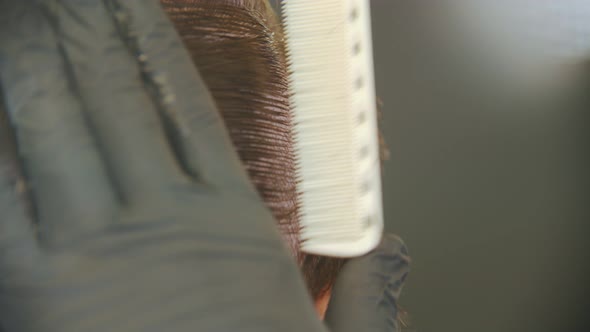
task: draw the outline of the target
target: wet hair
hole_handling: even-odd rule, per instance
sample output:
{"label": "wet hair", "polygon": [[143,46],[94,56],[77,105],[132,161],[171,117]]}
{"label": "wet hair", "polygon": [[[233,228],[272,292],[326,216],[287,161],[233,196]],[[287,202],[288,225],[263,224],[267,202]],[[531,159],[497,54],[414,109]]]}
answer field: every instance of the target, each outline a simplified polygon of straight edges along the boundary
{"label": "wet hair", "polygon": [[317,299],[330,289],[345,260],[306,254],[299,252],[299,199],[295,175],[296,161],[293,145],[293,123],[289,98],[289,80],[284,41],[278,18],[267,1],[261,0],[161,0],[163,7],[169,15],[213,97],[224,119],[231,138],[239,155],[259,193],[273,214],[286,241],[290,245],[312,297]]}

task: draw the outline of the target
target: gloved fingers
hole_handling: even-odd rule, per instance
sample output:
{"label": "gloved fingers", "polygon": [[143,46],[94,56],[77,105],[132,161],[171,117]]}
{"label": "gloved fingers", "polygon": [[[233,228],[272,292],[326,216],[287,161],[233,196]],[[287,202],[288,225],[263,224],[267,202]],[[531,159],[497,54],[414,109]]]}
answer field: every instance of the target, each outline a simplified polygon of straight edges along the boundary
{"label": "gloved fingers", "polygon": [[386,234],[377,248],[364,256],[352,259],[345,265],[339,275],[333,288],[325,319],[326,324],[330,327],[332,332],[354,332],[358,331],[373,332],[396,331],[397,302],[402,286],[409,271],[410,261],[406,247],[399,237]]}
{"label": "gloved fingers", "polygon": [[253,189],[231,142],[222,118],[215,106],[209,91],[200,76],[174,27],[163,10],[158,0],[106,0],[119,7],[122,13],[131,13],[129,24],[133,31],[137,32],[137,41],[150,66],[158,69],[158,73],[165,81],[162,88],[173,97],[168,107],[170,111],[176,117],[180,131],[176,142],[185,167],[204,182],[237,190],[247,187]]}
{"label": "gloved fingers", "polygon": [[[2,2],[0,10],[0,84],[10,122],[15,130],[18,153],[22,161],[28,186],[31,190],[41,238],[50,242],[65,240],[74,234],[104,226],[104,215],[113,213],[116,205],[115,198],[94,140],[87,127],[74,86],[67,71],[67,64],[62,57],[52,28],[37,1],[26,1],[14,0]],[[2,222],[9,223],[11,218],[3,208]],[[5,192],[5,204],[12,199]]]}
{"label": "gloved fingers", "polygon": [[157,67],[149,66],[137,45],[139,31],[132,30],[129,23],[133,18],[108,7],[107,1],[71,0],[59,0],[47,12],[57,24],[57,35],[65,57],[71,67],[73,77],[104,155],[106,162],[123,199],[126,203],[132,205],[148,197],[158,199],[162,188],[178,184],[190,183],[190,179],[181,169],[168,136],[169,129],[165,113],[166,96],[161,94],[158,87],[160,78]]}

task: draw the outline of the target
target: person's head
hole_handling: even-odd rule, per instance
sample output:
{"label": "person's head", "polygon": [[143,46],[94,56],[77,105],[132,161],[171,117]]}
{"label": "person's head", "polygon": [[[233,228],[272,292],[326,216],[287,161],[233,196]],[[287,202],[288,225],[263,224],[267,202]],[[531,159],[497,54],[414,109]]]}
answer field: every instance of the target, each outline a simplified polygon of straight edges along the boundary
{"label": "person's head", "polygon": [[228,128],[231,138],[244,165],[262,197],[274,215],[287,243],[291,246],[294,257],[298,261],[312,297],[321,306],[345,260],[305,254],[299,251],[299,205],[297,184],[295,178],[296,157],[293,150],[292,117],[289,101],[289,79],[283,38],[277,16],[266,0],[160,0],[176,27],[201,75],[207,84]]}

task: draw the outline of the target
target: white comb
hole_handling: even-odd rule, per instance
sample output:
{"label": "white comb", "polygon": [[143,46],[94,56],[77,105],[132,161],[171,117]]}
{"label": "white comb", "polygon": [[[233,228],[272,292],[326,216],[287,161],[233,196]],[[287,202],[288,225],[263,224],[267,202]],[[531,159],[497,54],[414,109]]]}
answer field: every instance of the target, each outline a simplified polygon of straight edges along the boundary
{"label": "white comb", "polygon": [[301,195],[301,229],[302,250],[309,253],[332,256],[350,257],[363,255],[375,247],[380,241],[383,229],[381,182],[372,50],[369,0],[282,0],[283,25],[286,39],[290,73],[291,102],[294,112],[299,188]]}

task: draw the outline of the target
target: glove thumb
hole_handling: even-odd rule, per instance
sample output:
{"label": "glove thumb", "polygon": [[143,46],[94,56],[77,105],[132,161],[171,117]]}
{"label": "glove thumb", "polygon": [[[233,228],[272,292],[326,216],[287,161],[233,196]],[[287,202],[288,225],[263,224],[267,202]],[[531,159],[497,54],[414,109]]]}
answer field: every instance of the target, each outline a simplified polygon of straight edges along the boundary
{"label": "glove thumb", "polygon": [[398,310],[397,305],[398,299],[402,286],[409,271],[410,259],[405,245],[399,237],[390,234],[384,236],[378,247],[364,256],[353,259],[346,263],[339,275],[334,285],[325,318],[326,325],[334,332],[376,332],[395,331],[397,327],[396,319]]}

